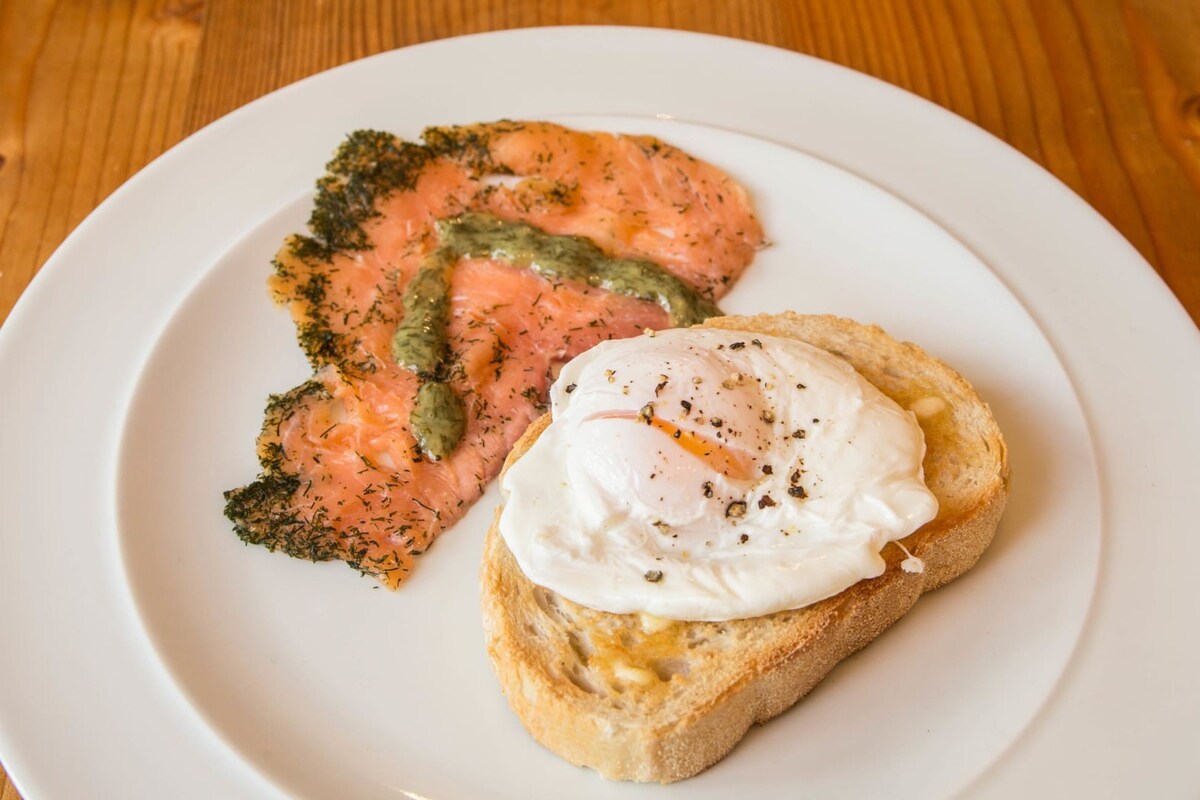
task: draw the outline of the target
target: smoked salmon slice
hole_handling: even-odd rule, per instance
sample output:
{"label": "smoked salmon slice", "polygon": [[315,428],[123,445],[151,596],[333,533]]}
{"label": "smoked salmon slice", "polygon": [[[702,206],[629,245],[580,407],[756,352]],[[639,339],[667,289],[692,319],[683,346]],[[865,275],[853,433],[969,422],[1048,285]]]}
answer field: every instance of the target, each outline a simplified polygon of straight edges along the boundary
{"label": "smoked salmon slice", "polygon": [[541,413],[555,366],[606,339],[631,336],[668,325],[668,314],[657,304],[575,281],[550,279],[498,258],[465,256],[450,271],[445,379],[465,408],[465,429],[454,451],[437,461],[419,447],[408,420],[422,378],[395,362],[390,342],[404,315],[404,290],[439,243],[439,222],[470,213],[531,225],[549,236],[586,237],[609,257],[653,262],[708,301],[724,295],[764,242],[746,192],[719,169],[653,137],[580,132],[547,122],[502,122],[426,129],[418,143],[375,131],[355,131],[344,141],[319,182],[308,234],[289,237],[276,257],[270,292],[294,317],[299,341],[316,372],[306,383],[269,399],[257,448],[262,473],[251,484],[226,492],[226,513],[242,540],[313,561],[338,559],[394,588],[408,576],[418,556],[478,498],[526,426]]}

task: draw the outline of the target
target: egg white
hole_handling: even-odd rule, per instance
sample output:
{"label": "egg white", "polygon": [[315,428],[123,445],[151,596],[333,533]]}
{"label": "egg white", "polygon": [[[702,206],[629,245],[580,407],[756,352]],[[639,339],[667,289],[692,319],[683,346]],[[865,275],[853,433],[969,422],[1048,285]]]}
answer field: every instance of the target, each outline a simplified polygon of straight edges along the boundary
{"label": "egg white", "polygon": [[551,391],[553,422],[504,478],[500,532],[528,578],[584,605],[613,613],[644,612],[673,619],[716,620],[749,617],[807,605],[883,572],[880,548],[934,518],[938,503],[922,482],[923,434],[913,418],[837,357],[796,340],[717,329],[684,329],[601,344],[566,365]]}

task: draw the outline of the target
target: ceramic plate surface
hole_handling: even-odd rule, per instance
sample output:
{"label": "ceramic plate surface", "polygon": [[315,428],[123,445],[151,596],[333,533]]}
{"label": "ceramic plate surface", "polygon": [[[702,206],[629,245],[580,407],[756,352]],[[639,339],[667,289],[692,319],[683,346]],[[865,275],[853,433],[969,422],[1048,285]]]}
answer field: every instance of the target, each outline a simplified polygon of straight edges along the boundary
{"label": "ceramic plate surface", "polygon": [[[1134,250],[1081,201],[1023,157],[960,119],[875,80],[795,54],[713,37],[639,29],[561,28],[474,36],[395,51],[322,74],[251,104],[185,141],[130,181],[91,215],[46,265],[0,332],[0,433],[1,581],[0,756],[26,796],[367,797],[586,797],[775,795],[801,787],[815,796],[1003,796],[1028,788],[1192,794],[1200,787],[1196,644],[1173,633],[1194,621],[1196,544],[1185,490],[1200,478],[1195,400],[1200,386],[1200,340],[1186,315]],[[416,138],[422,126],[503,118],[551,118],[576,127],[654,134],[724,168],[749,189],[771,241],[722,305],[728,312],[830,312],[878,323],[955,365],[991,404],[1010,445],[1013,496],[994,545],[969,575],[929,597],[870,648],[845,662],[797,708],[750,734],[728,759],[695,779],[668,788],[611,784],[540,749],[509,713],[486,661],[478,612],[478,553],[497,495],[495,488],[429,551],[404,589],[389,594],[340,564],[311,565],[240,544],[221,515],[221,492],[254,476],[253,442],[265,398],[308,377],[286,313],[269,304],[263,284],[281,238],[304,225],[314,179],[345,132],[369,126]],[[469,80],[483,62],[495,81]],[[570,57],[570,72],[546,69]]]}

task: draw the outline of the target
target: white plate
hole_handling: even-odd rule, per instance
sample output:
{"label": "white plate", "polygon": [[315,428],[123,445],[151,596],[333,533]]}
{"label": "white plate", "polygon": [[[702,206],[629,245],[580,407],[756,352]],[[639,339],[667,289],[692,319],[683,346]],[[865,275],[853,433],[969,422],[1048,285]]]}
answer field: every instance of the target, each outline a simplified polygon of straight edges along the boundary
{"label": "white plate", "polygon": [[[124,186],[74,232],[30,287],[0,334],[1,640],[0,757],[29,798],[103,795],[195,797],[332,796],[588,796],[773,794],[803,788],[814,796],[1009,796],[1022,790],[1193,795],[1200,786],[1200,696],[1194,687],[1200,648],[1180,631],[1195,624],[1197,541],[1188,499],[1198,478],[1200,337],[1146,263],[1105,222],[1034,164],[957,118],[881,83],[810,58],[734,41],[655,30],[579,28],[519,31],[431,43],[347,65],[255,102],[184,142]],[[956,364],[992,403],[1012,447],[1013,499],[996,543],[973,573],[932,597],[867,651],[846,662],[797,709],[750,735],[731,757],[700,777],[668,789],[609,784],[540,750],[509,714],[485,663],[477,614],[476,557],[493,493],[430,551],[412,582],[396,595],[377,590],[340,564],[312,565],[240,545],[221,517],[219,492],[252,476],[252,441],[264,397],[305,377],[286,316],[269,306],[261,283],[278,240],[303,221],[311,181],[345,131],[373,126],[412,136],[424,125],[508,116],[655,133],[722,165],[751,188],[775,247],[762,254],[725,304],[727,310],[826,310],[876,321]]]}

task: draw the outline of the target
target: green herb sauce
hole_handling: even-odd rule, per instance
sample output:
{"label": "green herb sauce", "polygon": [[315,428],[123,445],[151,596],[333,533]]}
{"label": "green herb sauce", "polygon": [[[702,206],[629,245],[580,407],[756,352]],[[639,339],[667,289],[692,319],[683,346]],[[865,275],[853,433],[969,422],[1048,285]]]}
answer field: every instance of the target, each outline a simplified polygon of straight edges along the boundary
{"label": "green herb sauce", "polygon": [[406,288],[403,300],[405,315],[392,339],[392,354],[398,364],[418,375],[424,381],[409,421],[420,448],[435,461],[452,452],[466,427],[462,402],[444,380],[448,355],[449,291],[451,269],[460,258],[488,258],[527,268],[551,281],[569,280],[656,303],[667,312],[672,327],[690,326],[722,313],[715,304],[652,261],[611,258],[585,237],[552,235],[526,223],[506,221],[485,213],[470,213],[437,222],[441,245],[430,255]]}
{"label": "green herb sauce", "polygon": [[437,223],[443,245],[461,257],[488,258],[510,262],[517,266],[528,268],[547,279],[576,281],[617,293],[655,302],[667,311],[672,327],[682,327],[697,324],[710,317],[720,315],[720,310],[698,292],[655,263],[643,260],[611,258],[586,237],[550,235],[529,224],[505,221],[488,214],[470,213]]}
{"label": "green herb sauce", "polygon": [[465,431],[466,417],[463,404],[450,385],[442,381],[430,380],[423,383],[417,393],[413,409],[410,416],[410,424],[419,447],[433,460],[439,460],[449,455],[457,445]]}
{"label": "green herb sauce", "polygon": [[458,257],[452,250],[444,246],[428,257],[406,288],[403,299],[404,317],[393,336],[391,344],[392,354],[397,364],[413,372],[426,381],[438,378],[448,353],[447,334],[450,305],[449,299],[450,273]]}

